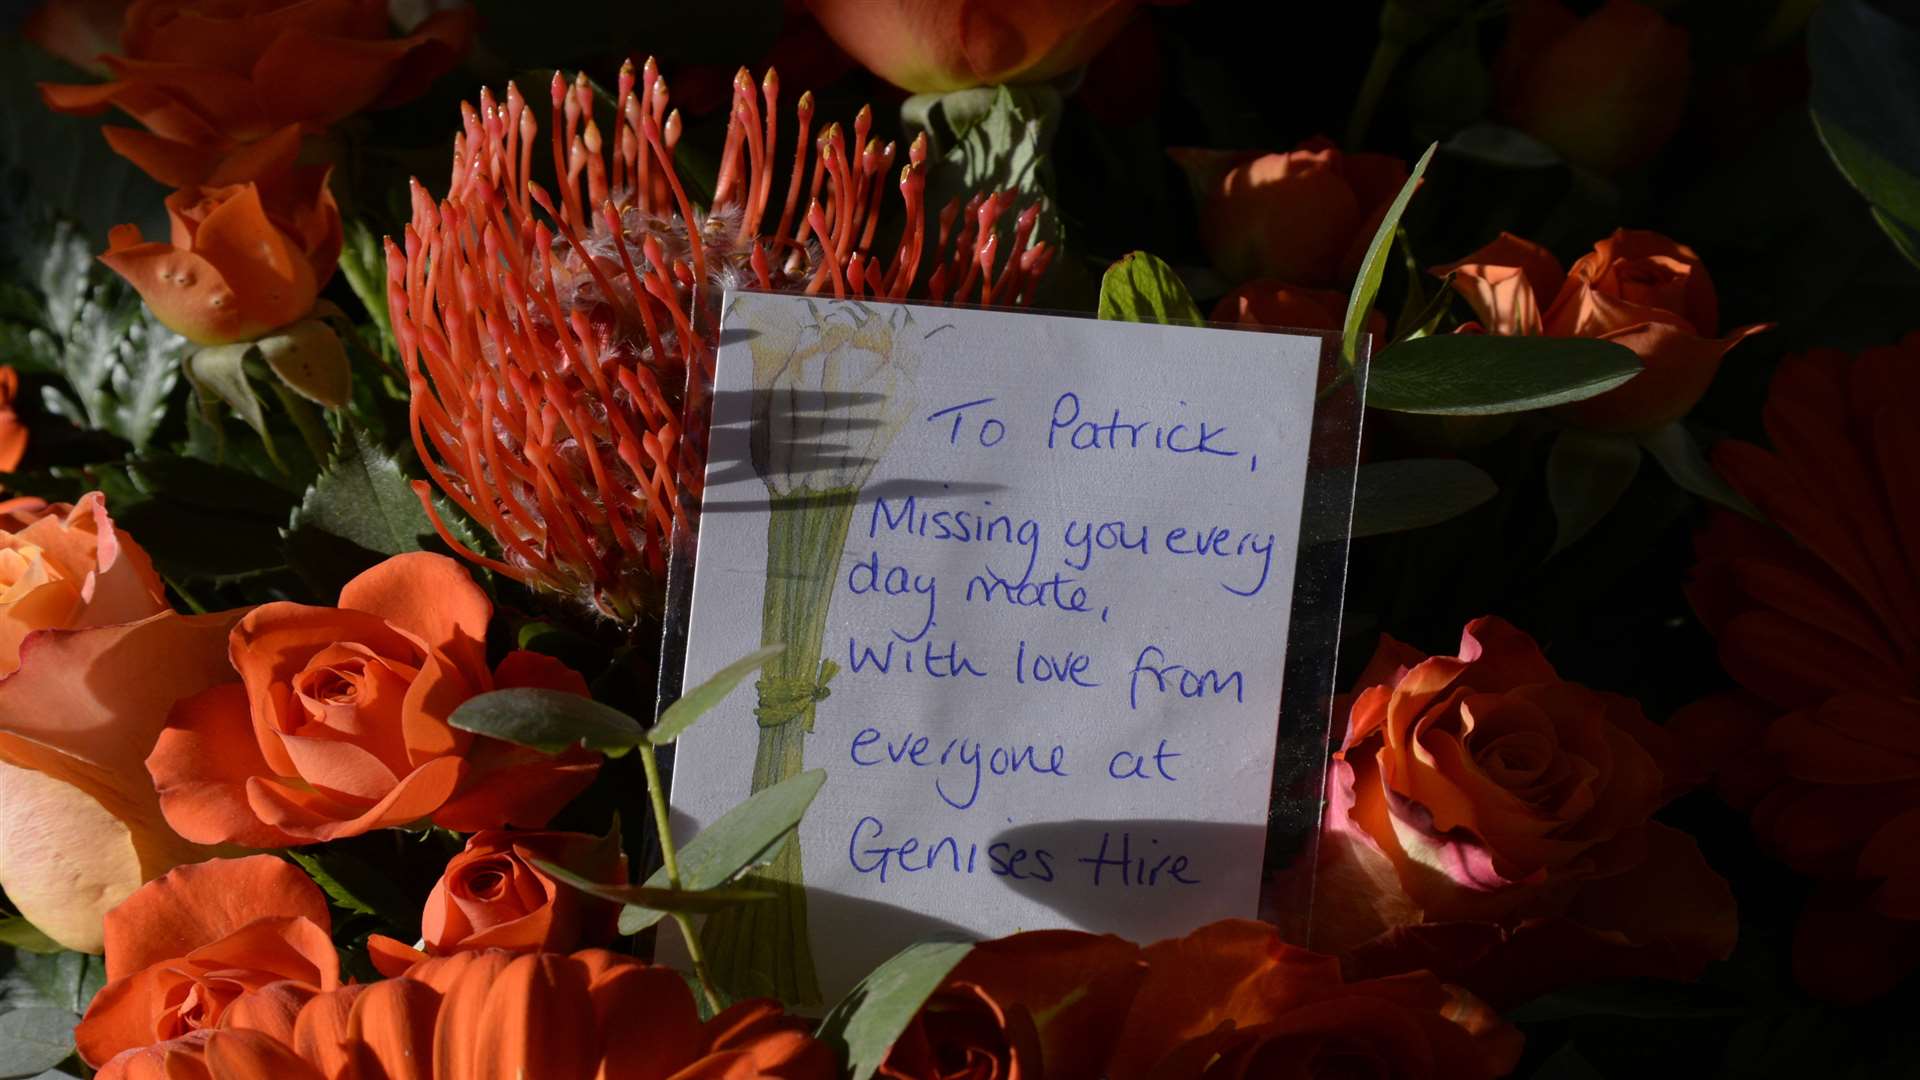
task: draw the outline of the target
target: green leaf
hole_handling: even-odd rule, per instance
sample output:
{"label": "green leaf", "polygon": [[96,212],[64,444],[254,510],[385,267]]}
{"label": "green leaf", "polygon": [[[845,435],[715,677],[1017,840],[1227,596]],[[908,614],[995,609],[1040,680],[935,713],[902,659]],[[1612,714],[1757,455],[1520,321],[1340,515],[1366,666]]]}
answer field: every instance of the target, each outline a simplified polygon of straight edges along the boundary
{"label": "green leaf", "polygon": [[33,953],[46,954],[62,952],[66,948],[52,939],[22,916],[0,917],[0,944]]}
{"label": "green leaf", "polygon": [[[771,861],[780,845],[798,824],[826,780],[826,770],[813,769],[757,793],[729,811],[679,849],[678,858],[682,889],[692,891],[719,889],[747,870]],[[619,930],[625,934],[635,934],[658,922],[667,912],[644,906],[627,906],[619,917]],[[666,889],[669,884],[663,867],[646,880],[647,887]]]}
{"label": "green leaf", "polygon": [[748,675],[785,650],[785,645],[776,644],[763,647],[722,668],[711,677],[683,695],[663,712],[655,726],[648,733],[648,740],[655,745],[664,745],[673,741],[702,716],[716,706]]}
{"label": "green leaf", "polygon": [[1406,183],[1390,205],[1366,253],[1349,299],[1342,342],[1342,354],[1349,367],[1356,362],[1358,345],[1382,282],[1389,253],[1401,219],[1438,147],[1437,143],[1429,146],[1416,163]]}
{"label": "green leaf", "polygon": [[1758,509],[1731,487],[1709,462],[1693,436],[1681,422],[1677,422],[1641,435],[1640,444],[1661,466],[1671,480],[1681,489],[1731,510],[1756,519],[1764,517]]}
{"label": "green leaf", "polygon": [[1551,555],[1560,553],[1586,535],[1618,503],[1638,473],[1642,450],[1629,436],[1565,429],[1557,436],[1548,456],[1546,468],[1547,490],[1557,521],[1557,536]]}
{"label": "green leaf", "polygon": [[455,710],[448,721],[455,728],[555,754],[576,745],[617,757],[646,741],[646,733],[639,723],[623,712],[578,694],[541,688],[515,688],[488,692],[469,699]]}
{"label": "green leaf", "polygon": [[1540,409],[1590,398],[1624,384],[1642,369],[1637,356],[1622,345],[1594,339],[1453,334],[1416,338],[1393,344],[1375,357],[1368,378],[1366,405],[1386,410],[1431,415],[1490,415]]}
{"label": "green leaf", "polygon": [[17,1009],[0,1014],[0,1077],[30,1077],[55,1067],[72,1055],[75,1049],[73,1031],[80,1017],[63,1009],[42,1006]]}
{"label": "green leaf", "polygon": [[[908,140],[918,131],[928,132],[937,164],[929,179],[926,201],[930,208],[940,208],[956,195],[963,199],[977,192],[1016,191],[1015,214],[1034,202],[1048,199],[1052,186],[1047,156],[1063,109],[1060,92],[1046,85],[975,88],[941,95],[918,95],[902,105],[902,119]],[[1060,230],[1056,214],[1042,211],[1033,239],[1058,242]],[[896,160],[906,157],[904,144]]]}
{"label": "green leaf", "polygon": [[1872,204],[1876,221],[1910,260],[1916,243],[1916,232],[1920,230],[1920,180],[1879,154],[1864,141],[1815,111],[1812,115],[1815,129],[1835,165],[1853,187]]}
{"label": "green leaf", "polygon": [[344,279],[368,312],[380,339],[382,351],[390,356],[394,354],[387,294],[386,258],[381,244],[373,229],[361,218],[354,216],[343,220],[343,246],[338,265]]}
{"label": "green leaf", "polygon": [[1116,262],[1103,274],[1097,315],[1102,319],[1136,322],[1201,326],[1205,321],[1185,285],[1167,263],[1144,251],[1134,251]]}
{"label": "green leaf", "polygon": [[309,401],[330,408],[341,408],[351,398],[351,369],[344,346],[334,330],[318,319],[304,319],[260,339],[255,343],[268,367],[283,384]]}
{"label": "green leaf", "polygon": [[541,860],[534,860],[537,867],[557,880],[589,895],[625,905],[642,906],[669,913],[705,914],[743,903],[772,899],[775,894],[766,891],[742,888],[684,889],[661,888],[648,885],[615,885],[594,881],[558,865]]}
{"label": "green leaf", "polygon": [[218,404],[224,403],[257,435],[276,464],[280,462],[261,402],[247,373],[248,361],[259,357],[257,346],[252,341],[202,348],[186,359],[184,369],[198,396],[203,413],[211,422],[218,414]]}
{"label": "green leaf", "polygon": [[[1474,465],[1457,459],[1405,459],[1363,464],[1357,469],[1351,535],[1356,538],[1402,532],[1434,525],[1465,513],[1493,498],[1498,489],[1492,478]],[[1319,542],[1339,536],[1312,536],[1309,542]]]}
{"label": "green leaf", "polygon": [[870,973],[823,1019],[816,1036],[835,1049],[850,1072],[851,1080],[869,1080],[884,1061],[888,1052],[928,999],[974,946],[966,942],[921,942],[904,949]]}
{"label": "green leaf", "polygon": [[292,516],[289,528],[291,534],[313,531],[342,539],[375,556],[388,556],[421,550],[423,541],[435,535],[434,528],[395,455],[380,447],[359,427],[344,436],[333,460],[308,490]]}
{"label": "green leaf", "polygon": [[17,951],[14,956],[14,971],[33,992],[25,1000],[11,992],[7,1002],[15,1007],[42,1005],[81,1015],[105,981],[104,961],[101,957],[70,951],[45,955]]}
{"label": "green leaf", "polygon": [[335,846],[327,846],[305,850],[288,850],[283,853],[309,874],[335,905],[346,911],[375,916],[406,930],[417,929],[419,904],[410,900],[389,874]]}

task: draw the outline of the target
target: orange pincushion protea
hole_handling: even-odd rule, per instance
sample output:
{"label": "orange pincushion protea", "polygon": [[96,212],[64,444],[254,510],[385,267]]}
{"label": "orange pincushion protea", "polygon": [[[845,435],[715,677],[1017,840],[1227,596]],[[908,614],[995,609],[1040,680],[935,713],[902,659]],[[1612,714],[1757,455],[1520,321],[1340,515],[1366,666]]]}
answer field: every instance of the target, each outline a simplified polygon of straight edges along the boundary
{"label": "orange pincushion protea", "polygon": [[478,109],[464,107],[448,198],[437,203],[416,184],[404,245],[387,244],[390,309],[411,384],[411,421],[416,447],[434,484],[497,539],[502,558],[487,558],[458,543],[439,520],[425,484],[415,485],[445,539],[470,559],[530,585],[580,597],[608,617],[628,622],[655,603],[675,526],[692,526],[704,473],[708,401],[722,289],[734,286],[858,298],[905,299],[930,261],[923,297],[936,301],[1024,304],[1054,249],[1032,241],[1039,208],[1018,214],[1006,252],[995,226],[1013,204],[1011,191],[953,199],[939,215],[931,238],[925,206],[925,138],[915,140],[898,180],[906,219],[895,251],[874,251],[885,181],[897,148],[870,138],[871,110],[862,109],[849,134],[835,123],[813,136],[811,94],[799,97],[795,151],[777,225],[766,230],[776,178],[779,82],[771,70],[757,88],[744,68],[739,74],[712,207],[694,206],[673,165],[681,124],[655,63],[621,70],[611,137],[593,119],[594,95],[584,76],[570,85],[556,72],[551,91],[550,145],[559,198],[531,179],[538,126],[533,110],[510,83],[503,103],[483,89]]}

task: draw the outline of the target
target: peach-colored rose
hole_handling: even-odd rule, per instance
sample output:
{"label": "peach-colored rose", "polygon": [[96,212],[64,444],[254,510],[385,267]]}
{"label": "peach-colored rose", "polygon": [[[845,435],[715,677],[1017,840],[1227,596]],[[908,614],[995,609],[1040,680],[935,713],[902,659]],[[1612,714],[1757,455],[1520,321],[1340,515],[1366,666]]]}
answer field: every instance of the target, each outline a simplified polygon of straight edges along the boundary
{"label": "peach-colored rose", "polygon": [[1224,154],[1176,148],[1172,154],[1187,170],[1200,194],[1200,236],[1214,265],[1234,281],[1264,276],[1302,288],[1345,287],[1357,270],[1386,211],[1409,177],[1400,159],[1373,153],[1344,153],[1327,140],[1314,137],[1287,153]]}
{"label": "peach-colored rose", "polygon": [[136,621],[169,608],[162,584],[145,552],[114,528],[102,494],[90,491],[75,504],[50,504],[28,497],[0,503],[0,674],[17,669],[23,640],[34,630],[94,626]]}
{"label": "peach-colored rose", "polygon": [[114,81],[83,85],[41,85],[46,102],[61,111],[93,115],[116,106],[146,128],[105,128],[113,148],[164,184],[180,188],[204,185],[227,155],[292,125],[310,135],[369,107],[414,96],[459,59],[470,33],[472,14],[469,8],[437,13],[407,38],[391,38],[386,0],[137,0],[126,9],[119,54],[100,57]]}
{"label": "peach-colored rose", "polygon": [[1045,81],[1081,65],[1111,39],[1137,7],[1139,0],[840,0],[807,0],[807,7],[835,42],[864,66],[895,85],[912,92],[945,92],[978,86]]}
{"label": "peach-colored rose", "polygon": [[180,867],[142,887],[105,917],[107,984],[98,992],[74,1034],[79,1053],[89,1064],[100,1067],[118,1055],[218,1026],[228,1006],[244,994],[287,980],[317,993],[338,987],[338,958],[330,936],[331,922],[324,896],[300,869],[273,856],[259,855]]}
{"label": "peach-colored rose", "polygon": [[549,862],[594,881],[615,885],[628,884],[628,868],[617,833],[604,838],[576,833],[487,830],[470,837],[464,850],[450,861],[426,901],[421,920],[424,953],[383,935],[373,935],[367,942],[371,959],[383,974],[396,977],[423,958],[491,948],[519,951],[564,952],[608,945],[615,939],[620,905],[593,897],[554,879],[534,863]]}
{"label": "peach-colored rose", "polygon": [[1686,415],[1708,389],[1726,352],[1746,337],[1769,328],[1766,324],[1743,326],[1720,338],[1717,294],[1705,265],[1691,249],[1658,233],[1619,228],[1563,274],[1550,251],[1509,233],[1457,263],[1434,268],[1435,275],[1454,273],[1454,288],[1469,301],[1481,323],[1461,328],[1503,335],[1543,334],[1550,337],[1586,337],[1614,342],[1633,350],[1645,368],[1626,384],[1590,399],[1563,406],[1558,412],[1573,424],[1593,430],[1635,432],[1655,429]]}
{"label": "peach-colored rose", "polygon": [[168,610],[137,622],[74,630],[42,630],[27,637],[19,669],[0,680],[0,805],[7,808],[7,827],[0,830],[0,883],[12,904],[37,927],[68,948],[97,953],[104,947],[104,915],[141,885],[181,863],[203,860],[214,852],[179,838],[165,821],[144,762],[174,701],[217,679],[232,677],[224,643],[240,612],[184,617]]}
{"label": "peach-colored rose", "polygon": [[146,241],[136,225],[114,227],[101,261],[128,280],[160,321],[198,344],[219,344],[253,339],[307,315],[334,269],[342,246],[341,220],[323,169],[293,167],[299,147],[299,129],[290,127],[242,151],[221,165],[205,186],[182,188],[165,199],[171,223],[171,242]]}
{"label": "peach-colored rose", "polygon": [[1670,140],[1682,122],[1691,75],[1688,32],[1638,0],[1609,0],[1589,16],[1578,17],[1558,0],[1524,0],[1515,9],[1505,43],[1495,64],[1496,108],[1505,120],[1556,148],[1568,161],[1611,175],[1644,164]]}
{"label": "peach-colored rose", "polygon": [[1467,624],[1457,657],[1427,657],[1391,639],[1384,640],[1352,700],[1344,739],[1331,765],[1316,887],[1314,946],[1342,955],[1351,974],[1370,975],[1426,967],[1500,1005],[1576,980],[1641,975],[1688,978],[1731,951],[1736,927],[1732,894],[1686,835],[1649,818],[1688,779],[1664,732],[1646,719],[1636,702],[1562,680],[1529,637],[1501,619],[1483,618]]}
{"label": "peach-colored rose", "polygon": [[587,693],[583,678],[555,660],[528,652],[511,653],[490,672],[483,649],[492,603],[460,564],[444,556],[419,552],[391,557],[345,585],[337,609],[281,602],[254,608],[233,627],[229,655],[241,681],[218,684],[176,704],[147,761],[167,820],[181,835],[200,842],[279,847],[333,839],[426,820],[461,832],[512,825],[539,827],[589,784],[598,768],[599,755],[576,749],[552,756],[456,730],[446,720],[468,698],[500,687],[533,686]]}

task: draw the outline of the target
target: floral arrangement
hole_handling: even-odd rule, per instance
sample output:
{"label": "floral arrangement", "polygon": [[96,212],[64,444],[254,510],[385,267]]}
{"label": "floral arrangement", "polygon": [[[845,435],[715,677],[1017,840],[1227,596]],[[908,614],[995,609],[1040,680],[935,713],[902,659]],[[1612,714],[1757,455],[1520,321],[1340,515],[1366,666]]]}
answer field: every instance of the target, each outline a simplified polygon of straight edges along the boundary
{"label": "floral arrangement", "polygon": [[[441,0],[42,0],[5,15],[0,224],[0,1077],[1065,1078],[1591,1076],[1647,1069],[1728,1076],[1903,1073],[1920,948],[1920,425],[1920,146],[1914,129],[1920,24],[1875,0],[1409,0],[1289,7],[1286,36],[1223,0],[760,0],[688,6]],[[1341,655],[1318,844],[1273,866],[1261,913],[1153,943],[1064,929],[910,947],[836,1005],[758,970],[755,945],[806,929],[794,831],[821,785],[798,751],[832,663],[781,642],[825,615],[821,583],[790,574],[769,587],[769,624],[712,680],[675,695],[670,595],[699,532],[721,294],[736,285],[824,297],[1069,310],[1112,319],[1325,331],[1370,372]],[[755,671],[763,723],[751,798],[689,840],[666,827],[672,743]],[[843,536],[855,477],[773,471],[767,488],[795,509],[771,538],[770,564]],[[680,938],[690,971],[652,962],[663,936]]]}

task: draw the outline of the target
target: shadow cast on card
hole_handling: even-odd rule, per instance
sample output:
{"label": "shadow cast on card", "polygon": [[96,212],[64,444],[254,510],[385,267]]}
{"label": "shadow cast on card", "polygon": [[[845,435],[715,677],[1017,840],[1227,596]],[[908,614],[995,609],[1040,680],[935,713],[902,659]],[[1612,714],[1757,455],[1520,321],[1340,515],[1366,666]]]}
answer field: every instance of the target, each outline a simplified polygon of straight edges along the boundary
{"label": "shadow cast on card", "polygon": [[[867,485],[858,492],[855,501],[856,505],[869,505],[877,499],[904,499],[910,496],[925,499],[936,491],[941,496],[973,496],[990,495],[1004,490],[1005,485],[985,482],[951,482],[895,478]],[[701,514],[764,511],[769,507],[765,499],[721,500],[708,498],[702,501]],[[709,472],[709,491],[725,482],[724,476]],[[736,479],[744,478],[743,474],[733,474]]]}
{"label": "shadow cast on card", "polygon": [[1222,898],[1204,852],[1259,850],[1266,830],[1258,825],[1151,819],[1071,819],[1017,826],[994,834],[988,848],[989,869],[1009,889],[1058,913],[1064,920],[1090,931],[1113,933],[1145,944],[1164,936],[1170,899],[1188,894],[1198,923],[1233,914],[1252,916],[1253,910],[1213,912]]}

